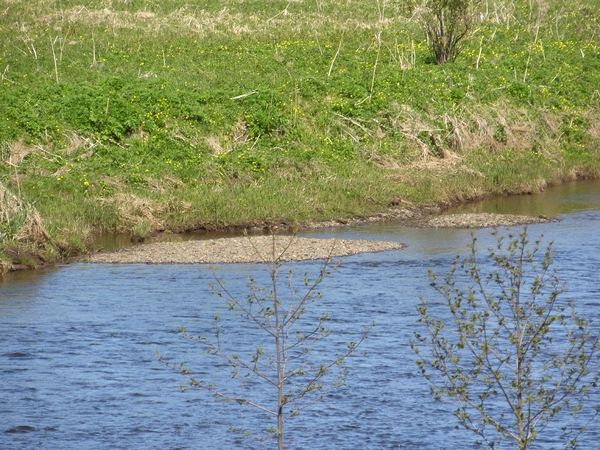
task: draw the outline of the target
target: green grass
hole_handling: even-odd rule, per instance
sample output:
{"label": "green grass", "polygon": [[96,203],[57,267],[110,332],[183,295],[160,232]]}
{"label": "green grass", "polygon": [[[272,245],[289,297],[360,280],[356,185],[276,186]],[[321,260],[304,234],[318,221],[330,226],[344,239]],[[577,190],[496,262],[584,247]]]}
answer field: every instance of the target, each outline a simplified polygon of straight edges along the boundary
{"label": "green grass", "polygon": [[[424,203],[450,202],[495,193],[536,191],[549,184],[584,176],[599,176],[600,98],[600,10],[598,0],[533,2],[514,0],[484,2],[479,11],[476,33],[453,65],[434,65],[417,19],[402,2],[342,0],[292,2],[255,0],[234,1],[129,0],[89,1],[10,0],[0,14],[0,142],[2,162],[0,180],[39,210],[51,235],[58,241],[83,244],[92,230],[133,232],[150,226],[156,229],[186,230],[210,225],[228,226],[267,219],[297,222],[382,212],[393,197]],[[117,207],[118,198],[147,202],[131,218]],[[2,240],[15,240],[8,232]]]}

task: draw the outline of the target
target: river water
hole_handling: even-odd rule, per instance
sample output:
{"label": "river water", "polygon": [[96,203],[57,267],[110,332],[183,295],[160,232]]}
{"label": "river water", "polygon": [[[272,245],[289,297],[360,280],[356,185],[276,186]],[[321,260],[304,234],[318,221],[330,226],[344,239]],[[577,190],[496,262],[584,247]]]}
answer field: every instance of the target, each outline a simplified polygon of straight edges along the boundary
{"label": "river water", "polygon": [[[205,354],[196,343],[182,339],[177,330],[182,325],[195,334],[207,333],[214,315],[221,315],[229,345],[246,355],[259,343],[262,335],[229,311],[208,285],[215,280],[209,267],[189,265],[95,265],[80,263],[38,271],[9,274],[0,285],[0,449],[194,449],[273,448],[274,442],[264,444],[228,431],[230,425],[259,432],[273,423],[269,417],[250,407],[218,403],[205,391],[178,392],[185,379],[158,362],[155,351],[174,364],[184,362],[204,379],[228,383],[228,373],[221,361]],[[390,223],[307,232],[302,234],[326,238],[398,240],[409,245],[405,250],[345,257],[339,269],[320,286],[324,297],[313,306],[315,317],[328,310],[332,335],[313,354],[317,360],[342,351],[345,343],[358,337],[363,325],[377,322],[361,351],[347,360],[346,386],[330,392],[323,402],[314,404],[286,424],[289,449],[472,449],[475,436],[459,428],[452,412],[456,406],[451,400],[433,401],[426,381],[418,375],[410,343],[415,331],[423,332],[415,309],[422,295],[433,303],[442,303],[426,279],[430,268],[443,275],[457,254],[466,255],[471,238],[469,230],[412,229]],[[543,234],[546,242],[555,240],[555,268],[569,286],[563,298],[575,300],[579,313],[600,322],[600,181],[585,181],[553,188],[540,195],[497,199],[461,207],[462,211],[557,215],[561,222],[528,227],[532,239]],[[257,265],[221,265],[214,268],[232,292],[245,296],[247,275],[252,275],[260,285],[267,281],[264,267]],[[580,438],[581,448],[596,449],[600,440],[600,421],[595,421]],[[320,262],[285,264],[284,270],[315,277],[320,268]],[[556,426],[544,430],[538,449],[560,448]],[[493,243],[489,229],[475,231],[482,251]],[[271,396],[256,382],[246,387],[265,401]],[[596,391],[590,401],[600,405],[600,394]]]}

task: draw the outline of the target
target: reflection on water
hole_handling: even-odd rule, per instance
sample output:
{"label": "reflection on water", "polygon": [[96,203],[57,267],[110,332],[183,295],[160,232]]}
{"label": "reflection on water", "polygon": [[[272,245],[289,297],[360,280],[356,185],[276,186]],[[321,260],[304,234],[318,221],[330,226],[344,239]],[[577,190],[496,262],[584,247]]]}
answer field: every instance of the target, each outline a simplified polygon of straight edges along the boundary
{"label": "reflection on water", "polygon": [[[235,329],[227,335],[246,353],[250,353],[260,337],[228,314],[227,308],[207,287],[213,279],[209,268],[201,265],[134,265],[130,266],[75,264],[41,271],[10,274],[0,286],[0,443],[1,449],[159,449],[272,448],[272,443],[264,444],[227,432],[229,425],[256,430],[272,424],[270,418],[248,408],[215,403],[205,392],[177,392],[182,379],[157,362],[153,352],[158,349],[169,361],[187,363],[208,378],[223,376],[215,362],[192,343],[181,339],[176,332],[180,325],[203,334],[217,313]],[[323,298],[315,307],[315,314],[330,311],[332,332],[326,351],[336,352],[373,319],[377,324],[363,348],[369,354],[350,358],[347,386],[330,394],[328,398],[289,422],[290,449],[328,448],[343,449],[471,449],[474,436],[455,427],[452,401],[433,402],[427,385],[416,372],[415,358],[410,349],[410,339],[419,328],[415,308],[421,296],[437,301],[427,282],[427,270],[445,273],[455,255],[466,254],[470,230],[413,229],[388,223],[375,225],[305,232],[305,236],[397,240],[409,244],[406,250],[346,257],[338,271],[322,285]],[[540,235],[556,242],[556,270],[569,283],[567,297],[588,317],[600,320],[600,207],[596,182],[586,193],[569,186],[566,195],[516,197],[543,200],[543,207],[527,206],[534,213],[560,215],[561,222],[529,227],[532,240]],[[253,275],[259,284],[267,278],[260,265],[217,265],[217,270],[233,291],[244,296],[246,275]],[[581,449],[597,449],[600,427],[596,421],[581,438]],[[299,272],[318,273],[319,262],[307,262],[285,265]],[[556,427],[543,431],[551,439],[538,447],[545,449],[559,448]],[[493,243],[488,230],[477,230],[482,250]],[[521,205],[504,212],[524,213]]]}
{"label": "reflection on water", "polygon": [[534,216],[542,215],[551,216],[556,216],[600,209],[600,180],[584,180],[564,184],[550,188],[540,194],[499,197],[464,205],[458,206],[447,211],[448,214],[463,213],[487,213],[514,214]]}
{"label": "reflection on water", "polygon": [[[158,239],[162,242],[177,242],[193,240],[218,239],[245,236],[243,231],[233,230],[235,231],[203,232],[193,232],[177,234],[160,233]],[[127,234],[108,234],[95,237],[91,247],[96,251],[113,251],[120,248],[130,247],[137,244],[132,241],[131,235]],[[266,231],[258,230],[247,232],[250,235],[264,235],[269,233]],[[152,238],[148,241],[152,243]]]}

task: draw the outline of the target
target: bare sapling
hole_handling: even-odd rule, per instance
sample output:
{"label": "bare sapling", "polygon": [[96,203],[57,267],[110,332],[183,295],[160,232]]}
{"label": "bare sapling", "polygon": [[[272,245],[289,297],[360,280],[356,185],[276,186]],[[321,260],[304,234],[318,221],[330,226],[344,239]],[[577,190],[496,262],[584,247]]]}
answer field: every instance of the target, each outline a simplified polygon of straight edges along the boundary
{"label": "bare sapling", "polygon": [[[241,348],[234,352],[228,344],[227,326],[230,322],[223,323],[217,314],[211,324],[211,336],[194,336],[183,328],[179,330],[182,336],[201,345],[209,355],[213,355],[230,369],[230,377],[238,383],[227,384],[198,379],[184,364],[169,364],[159,355],[159,360],[189,380],[182,390],[203,389],[213,394],[216,401],[249,406],[272,416],[274,425],[266,427],[266,434],[246,431],[245,435],[261,440],[270,439],[276,440],[279,450],[292,439],[284,433],[286,422],[308,407],[322,400],[329,390],[343,385],[346,370],[345,359],[355,353],[374,325],[365,326],[355,341],[351,342],[336,355],[322,356],[327,350],[317,345],[332,333],[327,327],[328,313],[310,314],[310,307],[322,297],[317,287],[338,268],[330,258],[333,247],[315,279],[311,281],[305,273],[301,280],[302,288],[298,291],[295,272],[291,270],[282,278],[283,259],[294,239],[280,246],[274,235],[271,253],[267,258],[254,248],[269,272],[268,288],[260,287],[253,278],[248,277],[248,291],[243,298],[228,288],[225,281],[213,272],[217,284],[210,286],[216,295],[225,300],[230,312],[237,314],[254,331],[247,338],[252,349],[249,355]],[[243,332],[243,328],[236,322],[236,336]],[[244,432],[238,427],[230,427],[231,430]]]}
{"label": "bare sapling", "polygon": [[464,427],[477,435],[476,444],[494,449],[511,447],[524,450],[532,447],[542,436],[556,444],[561,440],[565,448],[574,448],[586,427],[598,414],[598,406],[592,406],[590,396],[599,381],[599,334],[591,319],[578,315],[572,301],[562,301],[565,285],[551,269],[554,250],[551,242],[543,252],[540,248],[542,238],[530,246],[526,229],[518,236],[508,235],[507,243],[495,230],[496,247],[489,249],[488,257],[480,260],[474,236],[470,254],[464,261],[457,257],[448,274],[443,279],[430,272],[431,284],[445,301],[435,306],[423,299],[418,309],[420,321],[428,332],[423,335],[416,333],[412,348],[420,357],[417,363],[420,371],[431,384],[431,393],[436,399],[451,398],[456,402],[455,416]]}

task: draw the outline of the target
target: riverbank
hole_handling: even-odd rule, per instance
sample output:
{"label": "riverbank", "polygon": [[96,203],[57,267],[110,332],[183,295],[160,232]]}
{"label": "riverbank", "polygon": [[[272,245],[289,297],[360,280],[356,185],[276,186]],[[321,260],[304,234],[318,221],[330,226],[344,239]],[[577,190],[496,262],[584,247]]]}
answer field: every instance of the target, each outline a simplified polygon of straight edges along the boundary
{"label": "riverbank", "polygon": [[524,0],[494,2],[497,9],[473,11],[476,31],[452,64],[434,64],[418,11],[401,2],[386,2],[385,11],[363,1],[295,2],[251,0],[231,3],[225,11],[221,2],[209,0],[193,9],[177,0],[154,2],[90,2],[83,8],[71,2],[13,1],[3,13],[0,42],[1,83],[0,178],[2,197],[0,220],[0,267],[36,267],[87,253],[95,235],[124,232],[140,243],[155,235],[200,231],[285,228],[293,232],[304,227],[378,220],[415,220],[445,206],[488,196],[533,193],[570,180],[600,177],[600,51],[594,39],[600,18],[597,0],[531,2]]}
{"label": "riverbank", "polygon": [[[132,235],[131,242],[137,245],[134,250],[127,248],[111,253],[93,253],[91,244],[85,247],[70,247],[67,243],[52,241],[38,216],[31,226],[37,231],[38,241],[5,245],[2,252],[1,268],[2,273],[11,271],[41,268],[59,260],[63,262],[81,260],[92,262],[135,263],[229,263],[257,261],[255,249],[249,244],[242,256],[233,256],[231,249],[222,251],[231,256],[213,258],[206,248],[197,254],[196,244],[185,245],[178,241],[182,239],[181,234],[163,230],[148,232],[141,236]],[[272,233],[295,233],[301,230],[347,226],[355,226],[379,222],[392,222],[411,227],[462,228],[501,227],[523,224],[537,224],[557,221],[557,218],[540,215],[536,217],[507,214],[465,214],[441,215],[448,205],[424,205],[398,199],[394,199],[383,213],[367,216],[358,216],[319,221],[291,222],[268,220],[255,221],[251,223],[227,225],[204,225],[183,231],[228,233],[246,231],[253,233],[267,232]],[[359,253],[383,251],[402,248],[405,244],[379,242],[375,247],[369,240],[364,242],[345,242],[331,256],[336,257]],[[321,259],[326,258],[322,250],[315,252],[312,245],[304,246],[301,240],[295,257],[282,259],[289,260]],[[333,241],[324,244],[330,249],[335,245]],[[168,256],[159,256],[164,250]],[[232,242],[224,238],[222,243]],[[60,255],[61,248],[65,253]],[[158,249],[151,245],[158,245]]]}
{"label": "riverbank", "polygon": [[[168,236],[170,242],[156,242],[119,249],[113,252],[99,252],[86,255],[82,260],[92,263],[130,264],[199,264],[252,263],[280,261],[298,261],[337,258],[362,253],[371,253],[394,250],[400,250],[406,247],[405,243],[365,240],[315,239],[282,235],[258,236],[251,236],[201,240],[189,240],[173,241],[173,236]],[[407,221],[405,213],[404,221],[413,225],[438,228],[473,228],[510,226],[520,224],[548,223],[557,220],[547,217],[534,217],[494,214],[467,214],[439,216]],[[313,224],[313,228],[318,227],[334,226],[330,221],[326,224]],[[373,217],[365,221],[372,222],[383,219]],[[338,222],[336,226],[349,226],[350,222],[342,223]]]}

